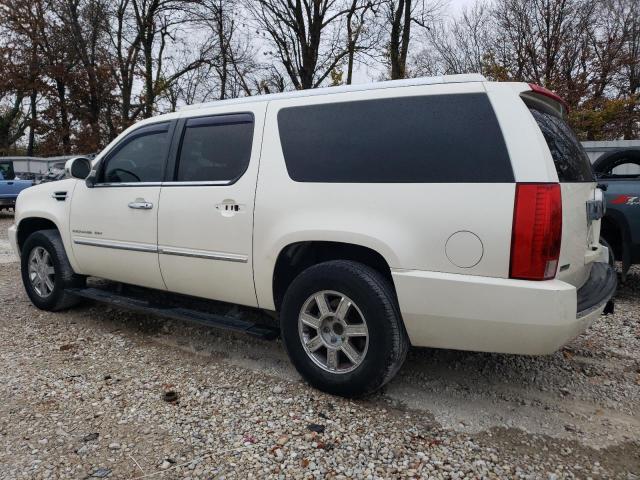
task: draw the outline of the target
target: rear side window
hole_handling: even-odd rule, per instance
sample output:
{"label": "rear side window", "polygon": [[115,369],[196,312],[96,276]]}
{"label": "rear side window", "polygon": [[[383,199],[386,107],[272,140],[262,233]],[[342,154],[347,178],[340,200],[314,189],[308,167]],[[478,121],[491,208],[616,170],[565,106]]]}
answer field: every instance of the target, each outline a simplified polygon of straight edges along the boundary
{"label": "rear side window", "polygon": [[486,182],[513,182],[514,178],[506,147],[495,115],[486,94],[465,94],[421,96],[347,102],[284,108],[278,114],[278,127],[286,166],[291,179],[301,182],[403,183]]}
{"label": "rear side window", "polygon": [[555,164],[559,182],[593,182],[594,178],[589,159],[575,134],[564,120],[555,115],[534,108],[530,108],[531,113],[536,121],[546,141]]}
{"label": "rear side window", "polygon": [[249,113],[188,119],[184,130],[178,163],[176,181],[233,181],[239,178],[245,171],[249,163],[251,154],[253,131],[253,116]]}

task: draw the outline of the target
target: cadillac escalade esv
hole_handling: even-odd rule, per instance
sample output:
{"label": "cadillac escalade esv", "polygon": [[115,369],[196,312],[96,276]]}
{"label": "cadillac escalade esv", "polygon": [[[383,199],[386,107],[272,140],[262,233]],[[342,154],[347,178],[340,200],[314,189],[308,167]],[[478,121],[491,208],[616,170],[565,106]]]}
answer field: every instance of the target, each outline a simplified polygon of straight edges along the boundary
{"label": "cadillac escalade esv", "polygon": [[[72,306],[82,296],[105,300],[117,295],[119,304],[180,318],[187,318],[262,334],[264,327],[232,316],[218,316],[190,307],[193,298],[244,306],[277,318],[280,337],[295,367],[310,384],[337,395],[356,396],[370,393],[388,382],[403,364],[409,345],[523,354],[549,354],[587,328],[602,312],[616,290],[616,277],[607,261],[608,250],[599,244],[600,219],[605,208],[585,153],[564,120],[565,106],[551,91],[524,83],[492,83],[477,74],[391,81],[370,85],[326,88],[202,104],[140,122],[124,131],[92,161],[81,157],[70,160],[66,167],[70,178],[24,190],[19,197],[10,239],[21,260],[23,281],[30,300],[41,309],[58,310]],[[151,297],[178,295],[186,304],[169,306],[87,287],[87,277],[97,277],[148,291]]]}

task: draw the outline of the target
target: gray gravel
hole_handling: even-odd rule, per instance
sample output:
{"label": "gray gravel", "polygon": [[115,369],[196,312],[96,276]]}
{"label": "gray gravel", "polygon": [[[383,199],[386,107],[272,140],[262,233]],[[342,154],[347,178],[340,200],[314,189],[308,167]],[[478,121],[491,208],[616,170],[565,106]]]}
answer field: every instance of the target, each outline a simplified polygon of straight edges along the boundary
{"label": "gray gravel", "polygon": [[[421,349],[413,350],[398,377],[383,391],[366,400],[350,401],[320,393],[303,383],[289,364],[280,342],[266,342],[90,304],[62,313],[44,313],[31,306],[21,287],[18,262],[0,263],[0,379],[0,478],[549,478],[609,478],[632,479],[640,477],[640,269],[634,269],[619,293],[616,314],[599,320],[590,330],[553,356],[531,357]],[[0,250],[11,216],[0,213]]]}

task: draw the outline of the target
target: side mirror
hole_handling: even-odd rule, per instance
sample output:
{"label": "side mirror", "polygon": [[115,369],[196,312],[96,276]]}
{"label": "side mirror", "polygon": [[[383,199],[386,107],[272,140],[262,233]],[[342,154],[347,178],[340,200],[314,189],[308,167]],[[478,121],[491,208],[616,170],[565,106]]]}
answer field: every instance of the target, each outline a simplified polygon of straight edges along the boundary
{"label": "side mirror", "polygon": [[67,161],[65,165],[65,175],[69,178],[74,178],[84,180],[88,177],[91,171],[91,162],[88,158],[84,157],[76,157]]}

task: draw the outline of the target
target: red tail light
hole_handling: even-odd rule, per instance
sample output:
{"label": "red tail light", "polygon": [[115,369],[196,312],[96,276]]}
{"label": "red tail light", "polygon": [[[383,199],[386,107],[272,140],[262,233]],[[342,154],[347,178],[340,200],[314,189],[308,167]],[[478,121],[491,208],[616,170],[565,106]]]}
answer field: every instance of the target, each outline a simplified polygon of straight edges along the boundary
{"label": "red tail light", "polygon": [[554,278],[557,270],[561,244],[562,224],[562,211],[561,192],[559,184],[517,184],[516,189],[512,235],[510,270],[510,278],[532,280],[545,280]]}

